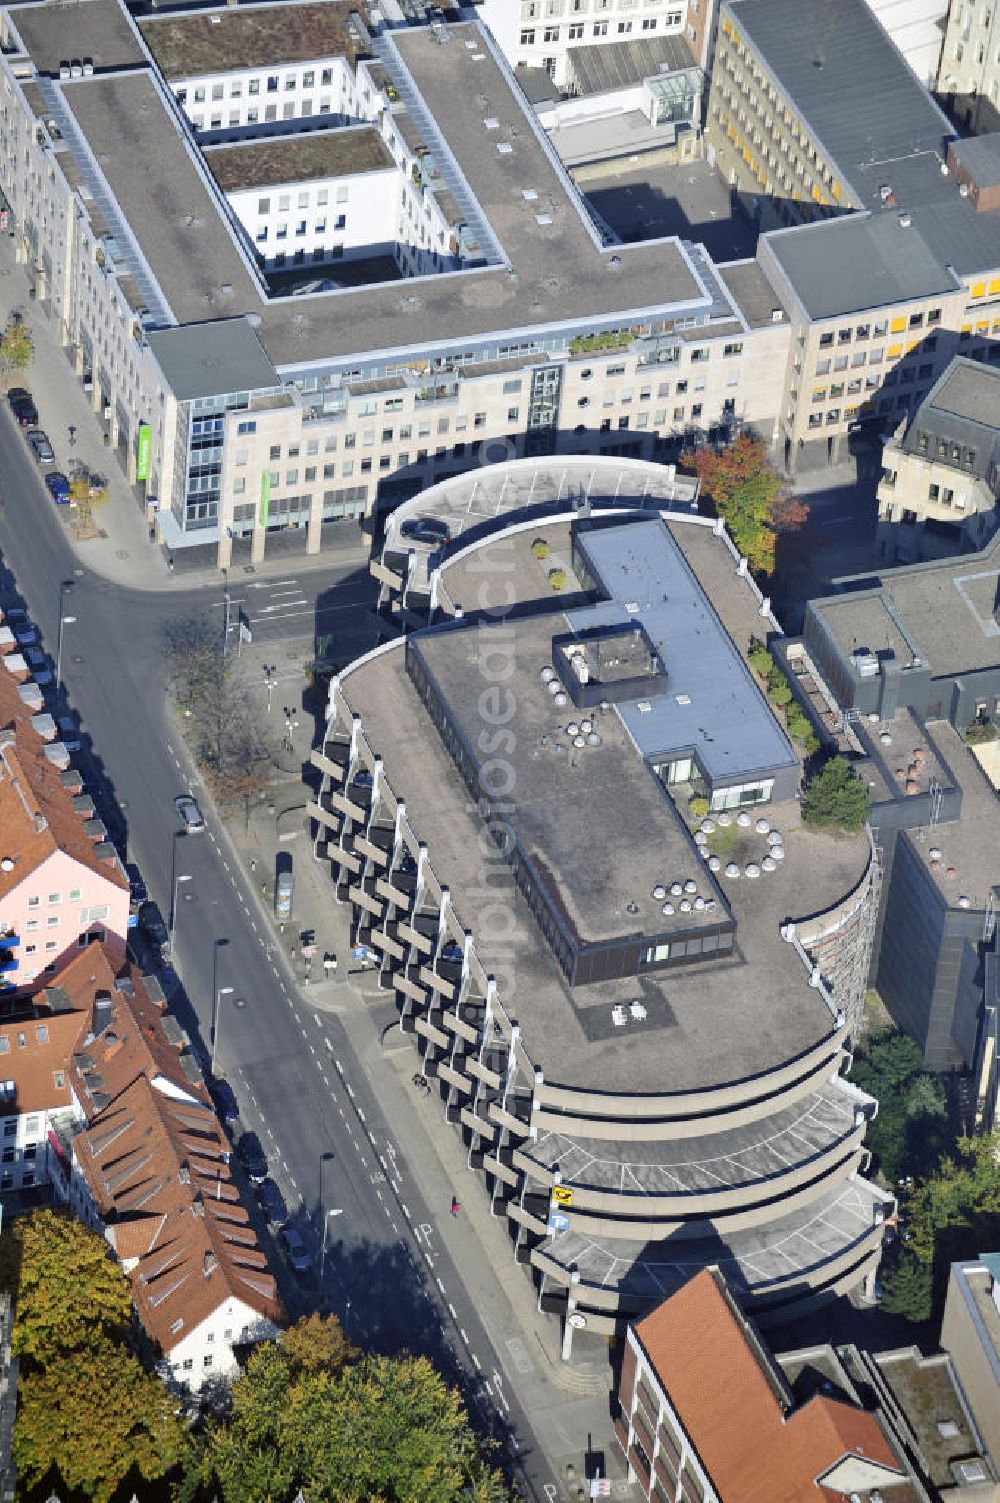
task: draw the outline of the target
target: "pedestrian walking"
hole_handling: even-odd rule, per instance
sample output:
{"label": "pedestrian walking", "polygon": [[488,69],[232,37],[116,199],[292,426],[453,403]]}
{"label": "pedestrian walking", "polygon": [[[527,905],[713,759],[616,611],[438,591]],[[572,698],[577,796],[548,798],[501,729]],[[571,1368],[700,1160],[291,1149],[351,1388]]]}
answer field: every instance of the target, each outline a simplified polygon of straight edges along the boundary
{"label": "pedestrian walking", "polygon": [[327,979],[330,979],[331,974],[335,974],[337,967],[337,958],[335,953],[331,952],[325,952],[323,960],[323,967]]}
{"label": "pedestrian walking", "polygon": [[457,1217],[461,1209],[461,1205],[457,1198],[453,1196],[451,1200],[451,1205],[450,1209],[452,1217]]}

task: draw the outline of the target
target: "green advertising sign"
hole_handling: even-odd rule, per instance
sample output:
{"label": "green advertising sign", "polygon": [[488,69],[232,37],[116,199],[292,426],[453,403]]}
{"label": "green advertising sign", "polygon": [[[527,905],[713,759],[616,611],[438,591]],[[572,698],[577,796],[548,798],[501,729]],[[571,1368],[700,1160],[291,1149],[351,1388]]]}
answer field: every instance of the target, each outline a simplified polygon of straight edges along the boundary
{"label": "green advertising sign", "polygon": [[149,424],[141,424],[138,431],[136,471],[136,479],[144,481],[148,479],[149,474],[151,451],[151,430]]}
{"label": "green advertising sign", "polygon": [[261,479],[261,497],[259,519],[261,527],[266,528],[268,524],[271,483],[270,471],[263,471]]}

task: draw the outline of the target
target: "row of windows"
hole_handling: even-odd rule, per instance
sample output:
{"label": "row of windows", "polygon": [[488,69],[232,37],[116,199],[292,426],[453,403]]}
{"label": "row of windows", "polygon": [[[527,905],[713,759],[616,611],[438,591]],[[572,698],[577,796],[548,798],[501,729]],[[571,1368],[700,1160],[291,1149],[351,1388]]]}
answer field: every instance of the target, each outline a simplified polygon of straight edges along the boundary
{"label": "row of windows", "polygon": [[[289,224],[285,221],[279,221],[274,227],[274,238],[279,241],[289,238]],[[323,217],[313,222],[312,233],[316,235],[324,235],[327,231],[327,218]],[[265,225],[258,228],[255,237],[257,244],[268,243],[270,226]],[[296,222],[293,233],[297,237],[304,237],[309,231],[308,221],[303,219]],[[335,231],[343,231],[346,227],[346,215],[340,213],[335,219],[333,227]]]}
{"label": "row of windows", "polygon": [[[311,88],[315,86],[316,70],[305,70],[300,76],[294,74],[276,75],[268,75],[263,78],[252,78],[246,81],[246,92],[250,97],[264,93],[277,93],[283,84],[284,91],[291,92],[300,87]],[[210,91],[203,85],[195,86],[191,92],[193,103],[204,103],[209,96],[214,103],[227,97],[235,99],[242,97],[244,90],[244,79],[235,79],[226,84],[218,83],[211,86]],[[320,86],[330,86],[333,82],[333,68],[324,68],[320,75]],[[187,103],[188,89],[182,88],[176,92],[177,103],[182,106]]]}
{"label": "row of windows", "polygon": [[[558,43],[563,30],[557,25],[542,28],[540,39],[542,43]],[[584,38],[585,28],[582,23],[571,23],[565,29],[565,39],[570,42],[579,41]],[[683,11],[669,13],[663,17],[664,29],[679,28],[683,23]],[[520,45],[525,47],[536,45],[536,28],[527,28],[520,31]],[[659,30],[659,18],[651,17],[641,19],[640,29],[644,34]],[[592,24],[592,35],[597,38],[609,35],[610,25],[609,21],[599,21]],[[628,35],[634,31],[634,22],[629,19],[616,22],[616,35]]]}
{"label": "row of windows", "polygon": [[[307,189],[296,194],[296,205],[299,210],[307,209],[313,200],[313,193]],[[329,202],[329,188],[320,188],[315,191],[315,203],[317,207],[326,207]],[[256,210],[260,216],[267,216],[271,211],[271,197],[259,197]],[[282,194],[277,197],[276,202],[278,212],[290,212],[291,194]],[[335,191],[335,203],[340,204],[349,202],[349,188],[345,186],[338,186]]]}
{"label": "row of windows", "polygon": [[853,341],[864,341],[870,338],[884,338],[889,333],[902,333],[906,330],[917,330],[925,325],[932,326],[941,323],[942,308],[932,308],[925,314],[921,312],[893,317],[891,321],[885,320],[860,323],[853,327],[847,326],[834,331],[826,331],[820,334],[819,344],[821,348],[832,347],[835,342],[839,345],[849,344]]}
{"label": "row of windows", "polygon": [[[32,909],[39,908],[42,898],[38,895],[30,895],[27,901],[27,908]],[[62,900],[62,894],[58,892],[48,894],[48,905],[58,905]],[[68,898],[70,902],[79,901],[81,897],[81,888],[69,889]]]}

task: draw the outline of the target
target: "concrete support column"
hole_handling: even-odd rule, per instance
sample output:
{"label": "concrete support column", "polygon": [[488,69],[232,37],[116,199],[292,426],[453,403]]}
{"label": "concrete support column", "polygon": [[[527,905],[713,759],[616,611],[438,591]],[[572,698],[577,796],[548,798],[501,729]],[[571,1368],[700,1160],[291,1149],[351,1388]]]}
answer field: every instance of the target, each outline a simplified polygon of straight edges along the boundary
{"label": "concrete support column", "polygon": [[313,498],[307,528],[306,549],[307,555],[314,555],[319,553],[321,549],[322,509],[322,492],[316,492]]}
{"label": "concrete support column", "polygon": [[218,543],[217,565],[220,570],[228,569],[231,565],[233,546],[233,541],[228,531],[223,530]]}
{"label": "concrete support column", "polygon": [[264,560],[266,548],[266,528],[255,524],[252,536],[251,559],[253,563],[260,563]]}
{"label": "concrete support column", "polygon": [[569,1362],[571,1358],[574,1324],[571,1318],[577,1308],[577,1302],[574,1292],[580,1282],[580,1272],[574,1268],[571,1275],[571,1283],[567,1298],[567,1308],[564,1323],[561,1357],[562,1362]]}

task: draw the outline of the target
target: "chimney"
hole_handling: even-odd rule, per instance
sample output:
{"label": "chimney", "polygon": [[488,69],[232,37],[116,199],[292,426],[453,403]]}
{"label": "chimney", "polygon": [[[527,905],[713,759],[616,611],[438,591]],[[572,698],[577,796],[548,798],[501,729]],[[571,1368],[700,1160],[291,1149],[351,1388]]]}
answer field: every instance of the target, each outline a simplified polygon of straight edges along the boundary
{"label": "chimney", "polygon": [[210,1250],[205,1251],[203,1263],[203,1274],[206,1279],[210,1277],[217,1267],[217,1260],[215,1254]]}

